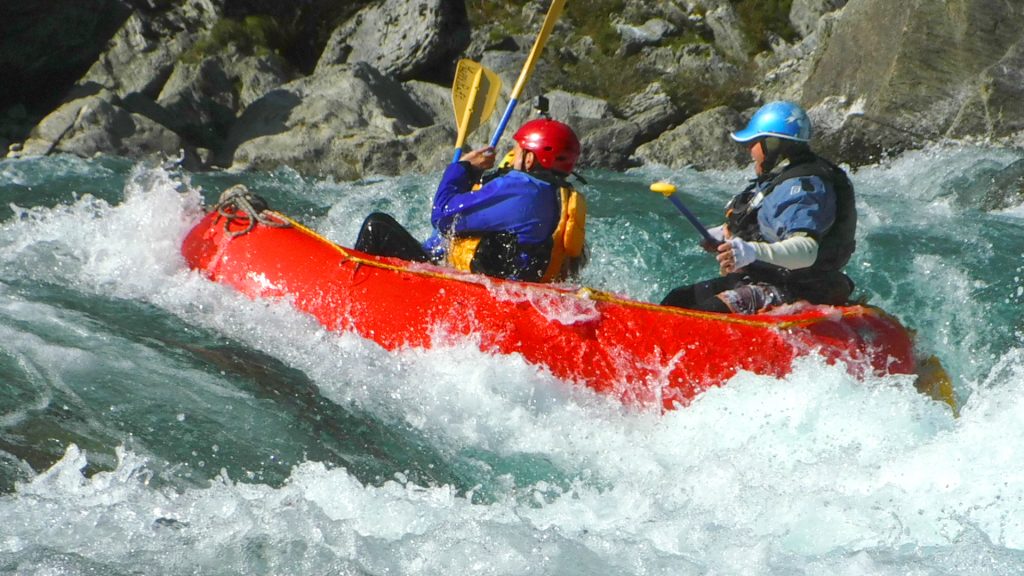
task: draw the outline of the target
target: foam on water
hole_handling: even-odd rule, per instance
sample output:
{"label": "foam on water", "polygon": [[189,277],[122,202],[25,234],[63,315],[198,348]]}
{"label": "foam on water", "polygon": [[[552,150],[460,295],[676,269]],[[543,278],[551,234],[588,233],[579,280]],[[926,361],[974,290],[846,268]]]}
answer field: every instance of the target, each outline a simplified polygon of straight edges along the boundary
{"label": "foam on water", "polygon": [[[1019,416],[1024,408],[1020,351],[1005,360],[1012,385],[976,395],[959,420],[900,381],[854,382],[840,369],[807,359],[783,382],[741,373],[728,386],[710,391],[687,409],[662,416],[628,413],[591,399],[580,404],[551,394],[543,403],[523,391],[499,395],[475,375],[504,368],[468,349],[450,350],[465,368],[456,370],[432,351],[400,354],[419,373],[390,395],[391,407],[416,426],[449,445],[550,458],[572,481],[563,487],[542,481],[508,490],[505,498],[483,504],[446,486],[420,487],[397,478],[378,486],[362,485],[344,471],[309,462],[295,468],[287,485],[276,489],[223,478],[209,487],[179,493],[149,489],[146,463],[123,451],[116,471],[83,478],[84,457],[74,447],[54,468],[20,487],[16,497],[0,499],[0,510],[22,528],[4,540],[3,552],[15,555],[57,536],[61,549],[113,567],[143,560],[175,573],[205,568],[225,571],[349,568],[374,573],[390,570],[400,573],[584,574],[611,570],[626,573],[785,573],[808,558],[846,569],[874,564],[851,552],[888,555],[928,570],[944,566],[931,550],[945,550],[984,535],[994,547],[1018,549],[1024,544],[1024,528],[1017,514],[1021,499]],[[423,395],[414,380],[432,379],[434,395]],[[988,558],[971,573],[1010,574],[1004,570],[984,571]],[[535,375],[533,387],[558,385]],[[513,371],[510,386],[531,376]],[[998,450],[978,454],[977,446],[999,446]],[[181,546],[195,546],[195,552],[183,557]]]}
{"label": "foam on water", "polygon": [[[987,280],[969,266],[926,252],[905,258],[910,280],[892,276],[891,287],[869,275],[882,306],[895,311],[921,295],[914,287],[925,281],[942,306],[914,308],[921,324],[935,329],[928,339],[970,379],[957,382],[966,401],[957,420],[946,407],[917,393],[908,377],[888,377],[861,382],[816,357],[805,358],[782,380],[743,372],[674,413],[632,408],[559,380],[516,356],[485,355],[472,341],[442,341],[433,349],[390,352],[351,334],[330,333],[283,301],[251,301],[184,268],[179,243],[200,213],[200,195],[193,186],[161,170],[138,168],[131,174],[120,204],[85,195],[68,204],[20,209],[0,227],[0,264],[7,278],[53,284],[151,306],[252,348],[307,376],[323,396],[338,406],[355,406],[407,436],[423,439],[471,483],[465,485],[417,483],[401,472],[376,483],[359,479],[352,471],[310,460],[295,464],[280,485],[222,472],[194,485],[172,482],[177,463],[156,462],[142,446],[118,448],[108,471],[85,474],[93,453],[74,445],[48,470],[22,481],[14,493],[0,496],[0,568],[19,573],[145,573],[534,574],[1018,574],[1024,565],[1024,470],[1024,346],[1001,346],[984,339],[986,306],[971,297],[993,281],[1020,286],[1019,278]],[[41,381],[36,407],[71,392],[53,387],[80,365],[122,364],[116,372],[155,372],[152,382],[187,377],[164,396],[209,394],[229,406],[242,394],[207,374],[174,368],[132,341],[90,329],[87,315],[26,301],[2,290],[4,354],[17,354],[26,374]],[[882,179],[911,189],[908,173],[922,173],[935,159],[906,157],[900,166],[864,170],[866,223],[861,232],[867,253],[888,254],[879,228],[921,227],[961,210],[956,203],[895,192],[897,201],[929,206],[902,220],[883,207]],[[374,203],[359,195],[333,206],[321,223],[339,241],[354,235],[350,215]],[[15,327],[31,323],[43,332],[80,332],[57,347]],[[186,432],[200,414],[177,408],[167,430]],[[628,234],[598,211],[599,234]],[[606,257],[609,262],[630,260],[633,244]],[[22,417],[30,407],[2,414],[4,426]],[[389,193],[390,186],[370,183],[367,197]],[[614,286],[640,282],[609,273]],[[216,424],[229,428],[238,422],[225,417]],[[879,259],[860,255],[859,266]]]}

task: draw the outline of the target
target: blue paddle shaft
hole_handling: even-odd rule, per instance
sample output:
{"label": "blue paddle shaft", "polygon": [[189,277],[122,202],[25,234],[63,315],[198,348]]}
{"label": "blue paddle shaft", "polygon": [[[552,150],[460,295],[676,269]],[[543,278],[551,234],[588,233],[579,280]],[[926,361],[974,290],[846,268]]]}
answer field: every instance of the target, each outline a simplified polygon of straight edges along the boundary
{"label": "blue paddle shaft", "polygon": [[460,160],[462,153],[462,148],[456,148],[454,152],[452,163],[458,162]]}
{"label": "blue paddle shaft", "polygon": [[514,110],[518,103],[518,98],[512,98],[509,102],[489,145],[496,148],[502,135],[508,124]]}
{"label": "blue paddle shaft", "polygon": [[721,243],[711,235],[706,228],[692,213],[674,193],[666,196],[689,221],[705,240],[716,246]]}

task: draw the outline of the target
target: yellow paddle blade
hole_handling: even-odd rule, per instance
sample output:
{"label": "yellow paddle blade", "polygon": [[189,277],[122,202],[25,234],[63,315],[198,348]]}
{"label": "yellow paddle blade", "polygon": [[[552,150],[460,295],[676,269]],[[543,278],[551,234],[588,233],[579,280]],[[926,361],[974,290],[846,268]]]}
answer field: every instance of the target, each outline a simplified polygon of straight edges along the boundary
{"label": "yellow paddle blade", "polygon": [[470,95],[476,74],[483,66],[477,62],[467,59],[462,59],[458,62],[455,76],[452,87],[452,98],[455,116],[457,121],[461,121],[464,111],[469,103]]}
{"label": "yellow paddle blade", "polygon": [[959,417],[959,408],[952,382],[937,356],[933,355],[917,365],[917,377],[915,384],[918,391],[927,395],[934,399],[945,403],[951,407],[954,416]]}
{"label": "yellow paddle blade", "polygon": [[497,74],[478,63],[468,59],[461,59],[458,64],[452,88],[452,99],[459,137],[456,146],[461,147],[466,137],[486,121],[493,112],[501,86],[501,81]]}
{"label": "yellow paddle blade", "polygon": [[661,194],[667,197],[675,193],[677,189],[675,185],[671,184],[672,183],[661,181],[663,182],[655,182],[650,185],[650,191]]}
{"label": "yellow paddle blade", "polygon": [[483,103],[483,110],[480,114],[480,123],[486,122],[490,117],[495,109],[498,97],[501,90],[502,84],[501,78],[494,72],[486,67],[482,67],[483,75],[483,81],[485,85],[481,87],[480,93],[485,95],[482,99],[477,100]]}

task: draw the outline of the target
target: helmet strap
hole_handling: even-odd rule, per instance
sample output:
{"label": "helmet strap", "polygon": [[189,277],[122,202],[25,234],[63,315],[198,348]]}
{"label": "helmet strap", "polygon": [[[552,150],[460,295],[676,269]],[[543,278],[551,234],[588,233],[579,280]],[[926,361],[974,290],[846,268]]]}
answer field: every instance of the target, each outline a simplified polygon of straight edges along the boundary
{"label": "helmet strap", "polygon": [[760,141],[764,157],[764,161],[762,164],[764,173],[771,172],[777,165],[781,157],[782,145],[780,138],[770,137],[766,137]]}
{"label": "helmet strap", "polygon": [[566,174],[552,170],[538,167],[536,170],[530,172],[530,175],[535,178],[542,180],[561,187],[569,186],[568,177],[575,174]]}

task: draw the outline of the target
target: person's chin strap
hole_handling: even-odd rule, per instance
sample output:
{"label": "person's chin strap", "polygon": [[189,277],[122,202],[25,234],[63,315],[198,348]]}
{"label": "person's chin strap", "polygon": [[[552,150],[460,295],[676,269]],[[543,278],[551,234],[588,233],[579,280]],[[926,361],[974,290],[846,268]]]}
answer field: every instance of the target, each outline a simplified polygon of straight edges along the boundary
{"label": "person's chin strap", "polygon": [[762,164],[764,174],[772,172],[777,165],[782,157],[781,151],[782,151],[781,141],[778,138],[768,137],[759,141],[764,157],[764,161]]}

